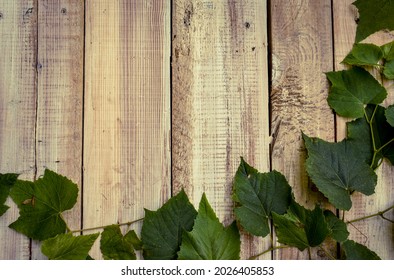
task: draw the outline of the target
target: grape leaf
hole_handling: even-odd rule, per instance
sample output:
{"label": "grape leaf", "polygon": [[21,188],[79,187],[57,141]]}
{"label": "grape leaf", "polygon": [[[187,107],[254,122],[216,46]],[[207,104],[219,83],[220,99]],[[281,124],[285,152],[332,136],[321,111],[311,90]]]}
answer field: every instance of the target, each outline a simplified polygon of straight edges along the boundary
{"label": "grape leaf", "polygon": [[373,158],[374,151],[372,143],[372,139],[370,131],[370,127],[365,117],[363,117],[358,119],[351,122],[347,122],[347,142],[349,143],[359,151],[359,155],[363,157],[365,162],[369,165],[371,165]]}
{"label": "grape leaf", "polygon": [[271,211],[281,214],[285,213],[291,201],[291,189],[285,177],[277,171],[273,171],[268,173],[260,173],[248,164],[241,157],[241,162],[234,179],[234,194],[233,198],[240,206],[236,207],[234,211],[238,221],[246,230],[254,235],[264,237],[270,233],[269,220],[271,216]]}
{"label": "grape leaf", "polygon": [[7,174],[0,174],[0,216],[2,216],[9,208],[10,207],[4,204],[8,198],[11,187],[14,185],[17,180],[18,176],[18,174],[9,173]]}
{"label": "grape leaf", "polygon": [[348,260],[380,260],[381,258],[374,252],[369,249],[365,246],[351,240],[348,240],[342,243],[342,250],[343,248],[345,254],[345,258]]}
{"label": "grape leaf", "polygon": [[123,236],[120,229],[119,225],[112,225],[104,228],[104,230],[101,235],[100,245],[100,249],[102,253],[105,260],[136,260],[136,255],[134,251],[133,244],[133,238],[136,236],[134,231],[129,231]]}
{"label": "grape leaf", "polygon": [[62,212],[71,209],[77,201],[78,189],[77,185],[68,179],[49,170],[46,169],[43,177],[34,182],[18,180],[10,192],[12,198],[19,208],[20,215],[17,221],[13,222],[9,227],[18,231],[33,239],[43,240],[54,236],[60,233],[64,233],[66,229],[66,224],[62,217]]}
{"label": "grape leaf", "polygon": [[221,224],[209,203],[204,193],[199,205],[198,214],[196,218],[195,223],[191,232],[183,231],[182,242],[178,255],[178,259],[183,260],[234,260],[240,258],[240,237],[238,229],[235,222],[226,228]]}
{"label": "grape leaf", "polygon": [[394,105],[392,105],[387,108],[386,109],[385,114],[387,122],[393,127],[394,127]]}
{"label": "grape leaf", "polygon": [[291,246],[297,247],[301,251],[309,247],[314,247],[320,245],[330,233],[325,217],[321,208],[317,206],[312,210],[306,209],[293,200],[286,214],[282,215],[273,212],[273,220],[278,239],[278,242]]}
{"label": "grape leaf", "polygon": [[362,117],[364,114],[364,107],[368,104],[379,104],[387,97],[387,90],[367,71],[361,68],[355,67],[349,70],[329,72],[325,74],[332,84],[329,95],[327,100],[331,108],[335,110],[336,113],[343,117],[356,118]]}
{"label": "grape leaf", "polygon": [[364,161],[365,159],[359,153],[358,149],[354,147],[351,143],[346,140],[338,143],[330,143],[317,138],[310,138],[303,133],[303,137],[308,153],[308,157],[306,161],[306,168],[310,177],[317,187],[328,199],[336,208],[347,210],[351,208],[352,203],[350,197],[350,193],[354,191],[358,191],[366,195],[373,195],[377,180],[377,176],[371,168]]}
{"label": "grape leaf", "polygon": [[390,80],[393,80],[394,78],[394,60],[390,60],[385,63],[383,73],[386,78]]}
{"label": "grape leaf", "polygon": [[359,42],[366,38],[370,35],[378,31],[385,29],[394,30],[394,17],[392,16],[394,9],[394,2],[390,0],[358,0],[353,3],[357,8],[359,13],[359,20],[356,32],[356,42]]}
{"label": "grape leaf", "polygon": [[388,61],[394,60],[394,41],[389,43],[388,43],[382,46],[381,47],[383,54],[384,59]]}
{"label": "grape leaf", "polygon": [[339,242],[343,242],[347,240],[349,233],[347,229],[346,223],[341,220],[336,216],[329,210],[324,210],[324,215],[330,231],[330,236],[335,240]]}
{"label": "grape leaf", "polygon": [[342,62],[350,65],[361,66],[376,66],[378,63],[383,57],[383,52],[381,48],[380,47],[373,44],[363,44],[359,43],[361,44],[354,44],[354,45],[351,51],[345,58]]}
{"label": "grape leaf", "polygon": [[98,237],[99,233],[88,235],[74,236],[69,233],[67,234],[60,234],[46,240],[42,242],[41,250],[43,254],[47,256],[51,260],[84,260],[89,259],[90,256],[88,254],[95,241]]}
{"label": "grape leaf", "polygon": [[190,231],[192,228],[197,212],[189,200],[183,189],[182,191],[175,196],[169,199],[161,208],[156,211],[150,211],[145,208],[145,216],[142,228],[141,235],[143,250],[143,255],[145,259],[175,259],[181,243],[183,230]]}
{"label": "grape leaf", "polygon": [[386,115],[386,109],[381,106],[375,106],[369,105],[366,109],[366,113],[370,121],[372,118],[373,135],[375,146],[378,152],[373,165],[374,169],[384,156],[386,158],[394,165],[394,143],[389,141],[391,141],[394,139],[394,128],[387,122]]}

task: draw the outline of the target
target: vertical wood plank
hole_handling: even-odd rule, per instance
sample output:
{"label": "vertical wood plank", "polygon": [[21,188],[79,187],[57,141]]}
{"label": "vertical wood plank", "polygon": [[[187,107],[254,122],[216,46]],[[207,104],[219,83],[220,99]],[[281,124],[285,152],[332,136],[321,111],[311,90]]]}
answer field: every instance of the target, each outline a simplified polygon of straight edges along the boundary
{"label": "vertical wood plank", "polygon": [[[86,43],[84,153],[83,224],[84,228],[133,221],[144,216],[143,208],[155,210],[169,198],[171,190],[170,183],[171,178],[170,133],[170,1],[86,0]],[[97,247],[92,253],[95,258],[100,257]]]}
{"label": "vertical wood plank", "polygon": [[[384,162],[382,166],[377,170],[378,180],[374,195],[368,196],[356,193],[352,196],[353,208],[345,214],[345,220],[351,220],[376,213],[385,209],[391,206],[394,200],[394,177],[392,176],[394,169],[388,162]],[[394,259],[394,234],[392,224],[377,217],[370,219],[358,222],[348,226],[350,233],[349,238],[367,246],[369,248],[377,253],[382,259]],[[335,70],[339,71],[347,67],[340,63],[351,50],[355,40],[355,35],[357,26],[356,21],[358,17],[357,8],[351,4],[355,1],[349,0],[333,0],[335,56]],[[367,38],[364,42],[380,45],[390,42],[394,40],[394,33],[379,32]],[[337,133],[339,140],[346,137],[346,120],[337,116]],[[389,90],[389,97],[385,105],[393,104],[394,100],[393,93],[394,93],[393,82],[384,84]],[[386,214],[388,218],[394,219],[394,212],[392,211]]]}
{"label": "vertical wood plank", "polygon": [[[37,176],[42,176],[46,167],[67,177],[81,187],[82,158],[83,69],[84,29],[84,1],[47,0],[38,2],[38,50],[37,67],[38,79],[36,148]],[[69,227],[73,229],[80,229],[81,220],[80,191],[79,198],[75,207],[64,215]],[[40,244],[33,242],[32,251],[32,259],[43,259],[40,248]]]}
{"label": "vertical wood plank", "polygon": [[[12,1],[0,0],[0,51],[1,55],[0,68],[0,173],[20,173],[20,179],[33,180],[35,173],[35,143],[36,97],[36,30],[37,10],[36,1],[31,0],[21,1]],[[7,227],[17,219],[19,211],[10,198],[6,204],[12,207],[0,219],[0,259],[30,259],[30,246],[29,239]]]}
{"label": "vertical wood plank", "polygon": [[[280,122],[279,132],[273,148],[272,159],[272,168],[281,172],[285,175],[293,189],[297,202],[309,208],[314,207],[315,202],[325,201],[312,187],[306,174],[304,165],[306,153],[302,139],[301,131],[310,136],[319,137],[328,141],[334,141],[334,118],[327,104],[328,85],[324,73],[332,70],[333,63],[331,8],[331,0],[276,0],[271,2],[270,10],[271,16],[272,81],[271,104],[273,128]],[[275,250],[274,259],[303,259],[308,258],[307,253],[300,252],[296,249]],[[312,258],[324,258],[322,251],[313,252]]]}
{"label": "vertical wood plank", "polygon": [[[269,170],[269,127],[267,53],[266,0],[232,1],[206,1],[174,0],[173,4],[172,95],[172,125],[173,185],[175,192],[184,187],[196,207],[204,191],[221,221],[228,225],[234,218],[232,211],[233,203],[231,197],[233,179],[241,157],[264,173]],[[270,247],[269,240],[254,239],[243,236],[242,258],[246,258]],[[270,258],[269,254],[263,257]]]}

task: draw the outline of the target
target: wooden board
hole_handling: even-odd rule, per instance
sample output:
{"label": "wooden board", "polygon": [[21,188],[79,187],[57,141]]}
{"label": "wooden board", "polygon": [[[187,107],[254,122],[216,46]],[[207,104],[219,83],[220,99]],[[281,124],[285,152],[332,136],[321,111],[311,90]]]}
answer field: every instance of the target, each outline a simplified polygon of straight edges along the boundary
{"label": "wooden board", "polygon": [[[355,193],[352,197],[353,206],[351,210],[345,214],[345,220],[351,220],[379,212],[391,206],[394,200],[394,189],[393,191],[394,180],[393,176],[394,168],[388,162],[384,162],[382,166],[377,170],[378,182],[375,195],[367,196]],[[394,245],[393,247],[394,234],[392,224],[377,217],[358,222],[348,226],[350,233],[351,233],[349,238],[367,246],[378,254],[382,259],[394,259]],[[355,1],[349,0],[333,0],[334,23],[335,45],[335,70],[343,70],[346,66],[340,63],[351,50],[354,43],[357,25],[356,22],[358,15],[357,8],[351,4]],[[390,42],[394,40],[394,33],[379,32],[367,38],[364,42],[380,45]],[[337,134],[339,139],[345,138],[346,134],[346,120],[338,116],[337,123]],[[389,90],[390,99],[384,105],[393,104],[394,100],[393,96],[394,90],[393,83],[384,83]],[[394,219],[394,212],[392,211],[386,214],[388,218]]]}
{"label": "wooden board", "polygon": [[[83,72],[84,28],[84,1],[57,1],[47,0],[38,2],[38,23],[37,92],[36,154],[37,170],[37,177],[43,175],[45,169],[50,169],[59,173],[81,186],[82,156]],[[78,204],[64,215],[68,225],[72,229],[79,229],[81,224],[81,204],[79,195]],[[43,258],[39,245],[34,242],[32,249],[32,259]]]}
{"label": "wooden board", "polygon": [[[270,126],[275,127],[280,122],[278,134],[272,153],[272,169],[276,169],[285,175],[293,189],[297,202],[309,208],[314,207],[315,202],[320,202],[324,199],[314,191],[305,171],[305,159],[306,153],[302,139],[301,130],[309,136],[318,137],[328,141],[334,141],[334,117],[327,104],[328,85],[324,73],[332,70],[333,65],[332,52],[331,9],[331,1],[327,0],[279,0],[271,2],[270,10],[271,16],[271,50],[272,72],[271,110],[273,122]],[[274,259],[303,259],[308,258],[307,253],[301,253],[296,248],[274,251]],[[313,252],[312,258],[327,258],[321,250]]]}
{"label": "wooden board", "polygon": [[[183,187],[197,208],[203,192],[205,192],[210,203],[221,221],[227,226],[234,218],[232,211],[233,202],[231,196],[233,178],[242,157],[262,172],[269,171],[269,125],[268,94],[266,2],[262,0],[234,1],[204,1],[176,0],[173,3],[172,96],[172,132],[173,186],[176,193]],[[242,259],[266,250],[270,245],[269,238],[262,243],[259,238],[252,239],[243,235]],[[269,254],[263,257],[270,258]]]}
{"label": "wooden board", "polygon": [[[155,210],[169,198],[171,191],[170,183],[171,178],[170,173],[171,160],[170,149],[170,8],[169,1],[137,1],[120,0],[116,1],[88,0],[86,3],[85,104],[84,143],[83,228],[133,221],[144,216],[143,208]],[[101,258],[97,245],[91,254],[95,258]]]}
{"label": "wooden board", "polygon": [[[0,0],[0,51],[1,55],[0,72],[0,173],[19,173],[21,179],[30,180],[34,179],[36,169],[35,162],[35,140],[36,104],[36,46],[37,32],[36,28],[37,16],[36,1],[29,0],[23,1],[12,1]],[[0,219],[0,259],[30,259],[30,246],[29,239],[7,227],[17,219],[19,211],[9,198],[6,204],[12,207]]]}

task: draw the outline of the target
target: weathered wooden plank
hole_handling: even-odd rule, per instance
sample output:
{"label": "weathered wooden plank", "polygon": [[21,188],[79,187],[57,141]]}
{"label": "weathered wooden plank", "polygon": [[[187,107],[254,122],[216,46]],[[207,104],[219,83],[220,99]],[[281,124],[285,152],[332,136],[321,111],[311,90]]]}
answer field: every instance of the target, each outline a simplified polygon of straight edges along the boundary
{"label": "weathered wooden plank", "polygon": [[[394,200],[394,192],[393,188],[394,182],[394,177],[392,176],[394,169],[388,162],[384,162],[382,166],[377,170],[378,178],[378,183],[375,194],[368,197],[364,195],[355,193],[352,198],[353,206],[351,210],[345,214],[345,220],[352,220],[381,211],[391,206]],[[348,228],[351,233],[349,238],[365,245],[376,252],[382,259],[394,259],[394,249],[393,242],[394,233],[392,229],[392,224],[377,217],[370,219],[358,222],[348,226]],[[355,36],[357,24],[358,13],[356,7],[351,4],[355,1],[349,0],[334,0],[333,5],[335,44],[335,70],[343,70],[346,66],[340,63],[350,51],[355,41]],[[373,43],[377,45],[382,45],[394,40],[394,33],[379,32],[367,38],[364,42]],[[346,120],[338,116],[337,121],[337,134],[339,139],[343,139],[346,135]],[[393,94],[394,90],[392,82],[384,84],[390,91],[389,98],[385,105],[392,104],[394,101]],[[394,213],[392,211],[386,214],[388,218],[394,219]]]}
{"label": "weathered wooden plank", "polygon": [[[84,28],[84,1],[59,1],[46,0],[38,2],[38,23],[37,92],[36,154],[37,170],[37,177],[43,175],[45,169],[47,168],[66,176],[81,187],[82,158],[83,70]],[[80,195],[77,204],[73,209],[64,215],[70,228],[79,230],[81,223],[81,206]],[[40,244],[33,242],[32,251],[32,259],[38,259],[43,258],[40,248]]]}
{"label": "weathered wooden plank", "polygon": [[[172,125],[173,186],[175,191],[184,188],[196,207],[204,191],[221,221],[228,225],[234,218],[232,211],[233,202],[231,198],[233,177],[239,164],[241,156],[261,171],[269,171],[269,127],[267,54],[266,15],[266,0],[230,1],[203,1],[177,0],[173,2],[172,97]],[[269,241],[262,242],[243,235],[242,259],[263,251],[270,246]]]}
{"label": "weathered wooden plank", "polygon": [[[36,93],[36,31],[37,7],[35,1],[9,1],[1,0],[0,5],[0,51],[1,55],[0,72],[0,173],[20,173],[20,179],[31,180],[35,177],[35,147]],[[30,259],[30,246],[29,239],[7,227],[17,219],[19,211],[10,198],[6,204],[12,206],[0,220],[0,259]]]}
{"label": "weathered wooden plank", "polygon": [[[327,104],[328,85],[324,73],[332,70],[333,62],[332,53],[331,0],[276,0],[271,2],[270,10],[271,20],[272,81],[271,104],[273,127],[280,125],[277,138],[273,147],[272,160],[272,168],[282,172],[287,178],[294,191],[296,201],[309,208],[314,207],[315,202],[324,200],[312,187],[305,172],[305,151],[301,131],[310,136],[319,137],[328,141],[334,141],[334,118]],[[274,259],[299,259],[308,258],[307,252],[302,253],[295,249],[275,250]],[[324,257],[320,250],[313,253],[312,259]]]}
{"label": "weathered wooden plank", "polygon": [[[126,222],[138,219],[144,216],[143,207],[154,210],[170,197],[170,164],[171,160],[170,151],[170,1],[136,1],[120,0],[116,1],[88,0],[86,4],[86,44],[84,148],[83,223],[84,228]],[[96,248],[93,252],[94,257],[101,257]]]}

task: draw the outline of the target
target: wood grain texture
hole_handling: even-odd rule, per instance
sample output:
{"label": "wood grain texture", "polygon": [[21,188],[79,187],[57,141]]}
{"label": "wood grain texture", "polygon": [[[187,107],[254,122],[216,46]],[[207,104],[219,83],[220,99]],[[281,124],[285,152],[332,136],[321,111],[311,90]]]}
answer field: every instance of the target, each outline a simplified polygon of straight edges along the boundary
{"label": "wood grain texture", "polygon": [[[377,170],[378,180],[378,184],[374,195],[368,196],[356,193],[352,197],[353,207],[345,216],[345,220],[352,220],[381,211],[391,206],[394,200],[394,189],[393,191],[394,180],[393,176],[394,168],[388,162],[384,162],[382,166]],[[382,259],[394,259],[394,234],[392,224],[377,217],[369,219],[347,226],[351,234],[349,238],[367,246],[378,254]],[[335,46],[335,70],[342,70],[348,67],[340,63],[351,50],[354,43],[357,25],[356,22],[358,15],[357,8],[351,4],[355,1],[349,0],[333,0]],[[362,42],[380,45],[390,42],[394,40],[394,33],[380,32],[372,35]],[[337,119],[337,133],[339,140],[346,137],[346,119],[339,117]],[[389,91],[389,97],[384,106],[394,103],[393,95],[394,91],[393,82],[385,82],[384,85]],[[394,219],[394,210],[386,214],[387,218]]]}
{"label": "wood grain texture", "polygon": [[[81,187],[82,163],[83,85],[84,18],[84,1],[59,1],[47,0],[38,2],[38,25],[37,92],[36,154],[37,170],[37,177],[42,176],[47,168],[66,176]],[[69,227],[73,229],[79,229],[81,224],[81,203],[79,195],[78,201],[73,209],[64,215]],[[43,259],[39,245],[34,242],[32,248],[32,259]]]}
{"label": "wood grain texture", "polygon": [[[36,26],[37,16],[36,1],[12,1],[0,0],[0,51],[1,55],[0,66],[0,173],[20,173],[20,179],[33,180],[35,175],[35,141],[36,99],[36,47],[37,33]],[[19,211],[9,198],[6,204],[12,207],[0,219],[0,259],[30,259],[30,246],[29,239],[7,227],[17,219]]]}
{"label": "wood grain texture", "polygon": [[[233,202],[231,197],[233,177],[242,157],[262,172],[269,171],[269,128],[268,124],[269,112],[268,105],[266,11],[266,1],[260,0],[236,1],[203,1],[175,0],[173,4],[172,95],[172,127],[173,187],[176,193],[184,187],[196,208],[204,191],[209,201],[221,221],[228,225],[234,218],[232,211]],[[263,242],[256,238],[252,239],[244,234],[242,244],[242,259],[266,250],[270,246],[269,240]]]}
{"label": "wood grain texture", "polygon": [[[271,100],[272,126],[275,127],[280,122],[279,132],[272,153],[272,169],[276,169],[285,175],[293,189],[297,203],[313,209],[315,202],[324,203],[324,198],[318,194],[308,179],[305,170],[306,153],[302,139],[301,131],[310,136],[319,137],[327,141],[334,141],[334,117],[327,103],[328,85],[324,73],[332,70],[333,62],[332,54],[331,1],[327,0],[276,0],[271,2],[270,10],[271,16],[272,83]],[[274,259],[301,259],[308,258],[307,253],[302,253],[295,249],[287,249],[274,251]],[[327,258],[321,251],[314,251],[312,258]]]}
{"label": "wood grain texture", "polygon": [[[169,198],[171,190],[170,183],[171,178],[170,133],[170,10],[169,1],[136,1],[120,0],[116,1],[88,0],[86,4],[86,46],[84,150],[83,228],[133,221],[144,216],[143,208],[155,210]],[[92,254],[97,258],[101,257],[96,246]]]}

